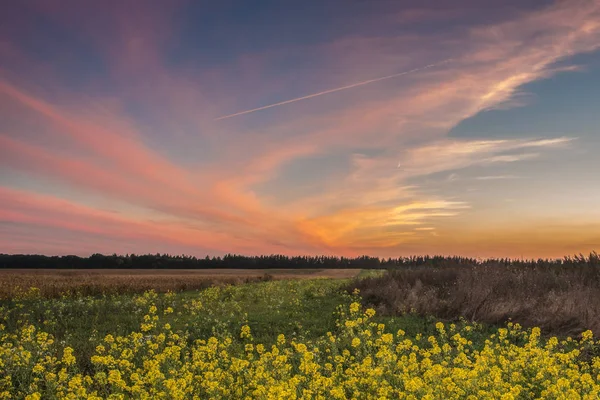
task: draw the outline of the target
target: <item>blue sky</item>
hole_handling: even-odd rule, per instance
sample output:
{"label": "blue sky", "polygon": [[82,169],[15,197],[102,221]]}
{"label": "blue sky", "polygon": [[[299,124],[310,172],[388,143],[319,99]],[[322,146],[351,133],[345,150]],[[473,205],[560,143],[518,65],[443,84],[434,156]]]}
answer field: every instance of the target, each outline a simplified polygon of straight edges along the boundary
{"label": "blue sky", "polygon": [[553,257],[592,250],[600,244],[599,134],[600,68],[600,2],[596,0],[552,1],[454,1],[303,2],[293,5],[276,2],[111,1],[90,3],[28,0],[1,5],[0,36],[0,252],[65,254],[170,252],[192,254],[261,253],[358,255],[459,254],[481,257]]}

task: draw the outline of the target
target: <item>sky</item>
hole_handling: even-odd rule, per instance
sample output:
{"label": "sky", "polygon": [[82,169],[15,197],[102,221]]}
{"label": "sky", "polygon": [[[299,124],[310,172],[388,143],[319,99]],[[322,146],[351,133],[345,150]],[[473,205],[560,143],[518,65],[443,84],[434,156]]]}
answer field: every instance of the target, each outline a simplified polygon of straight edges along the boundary
{"label": "sky", "polygon": [[327,255],[396,257],[420,254],[464,255],[472,257],[551,258],[600,250],[600,0],[418,1],[395,0],[361,1],[134,1],[22,0],[0,4],[0,253],[74,254],[159,253],[196,255],[247,254]]}

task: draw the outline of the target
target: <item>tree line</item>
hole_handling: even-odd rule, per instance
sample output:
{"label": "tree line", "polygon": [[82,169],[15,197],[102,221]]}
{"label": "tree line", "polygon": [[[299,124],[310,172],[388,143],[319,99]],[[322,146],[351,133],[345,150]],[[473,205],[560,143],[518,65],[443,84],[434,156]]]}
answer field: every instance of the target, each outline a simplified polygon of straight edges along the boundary
{"label": "tree line", "polygon": [[588,256],[581,255],[569,256],[559,259],[546,259],[528,260],[504,258],[483,260],[474,258],[452,256],[418,256],[391,258],[384,258],[365,256],[351,258],[332,256],[295,256],[273,255],[247,256],[232,254],[201,258],[183,255],[153,254],[137,255],[133,254],[121,255],[114,254],[110,255],[94,254],[88,257],[81,257],[73,255],[53,256],[26,254],[0,254],[0,268],[31,269],[35,268],[48,269],[202,269],[223,268],[252,269],[285,269],[308,268],[325,269],[348,268],[373,269],[393,269],[403,267],[426,266],[438,267],[464,265],[468,266],[481,265],[528,266],[532,267],[583,265],[600,266],[600,257],[595,251]]}

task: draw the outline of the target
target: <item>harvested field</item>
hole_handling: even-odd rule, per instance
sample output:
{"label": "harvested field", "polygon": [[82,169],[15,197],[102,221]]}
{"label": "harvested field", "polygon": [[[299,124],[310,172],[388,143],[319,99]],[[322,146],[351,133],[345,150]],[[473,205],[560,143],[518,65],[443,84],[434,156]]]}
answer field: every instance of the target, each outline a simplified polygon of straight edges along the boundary
{"label": "harvested field", "polygon": [[154,290],[158,292],[191,290],[200,289],[216,285],[237,284],[269,280],[329,278],[341,279],[354,277],[361,271],[357,269],[235,269],[169,270],[129,269],[125,270],[111,269],[65,270],[33,269],[1,269],[0,274],[0,298],[9,298],[23,293],[32,287],[38,288],[42,297],[57,297],[69,292],[84,295],[98,295],[106,293],[134,293]]}

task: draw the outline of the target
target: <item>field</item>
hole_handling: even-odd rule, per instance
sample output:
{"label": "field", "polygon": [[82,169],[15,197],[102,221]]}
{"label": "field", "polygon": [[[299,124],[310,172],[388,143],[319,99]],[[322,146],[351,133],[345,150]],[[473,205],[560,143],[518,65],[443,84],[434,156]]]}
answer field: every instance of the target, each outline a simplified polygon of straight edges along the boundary
{"label": "field", "polygon": [[494,325],[500,325],[511,319],[529,327],[540,327],[544,332],[565,336],[579,334],[588,329],[600,333],[600,264],[585,263],[565,266],[539,265],[465,265],[449,263],[439,268],[404,268],[395,270],[384,276],[362,279],[356,283],[366,301],[376,306],[378,312],[388,315],[396,315],[412,310],[421,315],[433,315],[446,320],[464,318]]}
{"label": "field", "polygon": [[129,269],[125,270],[113,269],[79,269],[75,270],[65,269],[0,269],[0,298],[12,298],[22,291],[32,287],[39,288],[43,297],[57,297],[67,292],[83,295],[100,295],[110,293],[139,293],[148,290],[154,290],[158,292],[195,290],[209,287],[218,284],[238,284],[276,279],[345,278],[352,278],[361,272],[357,269],[168,269]]}
{"label": "field", "polygon": [[[438,268],[411,268],[388,272],[350,270],[270,271],[140,271],[27,271],[18,283],[37,282],[37,289],[15,291],[0,301],[0,398],[54,399],[58,398],[237,399],[389,399],[597,399],[600,395],[600,345],[586,325],[597,322],[594,296],[599,297],[597,266],[584,265],[580,269],[492,267],[459,267],[451,265]],[[104,294],[81,292],[77,282],[103,282]],[[209,281],[198,288],[171,286],[169,279]],[[0,275],[4,286],[21,272],[4,270]],[[56,281],[63,282],[71,292],[57,296]],[[147,282],[153,282],[164,292],[145,291]],[[581,312],[572,311],[579,300]]]}

